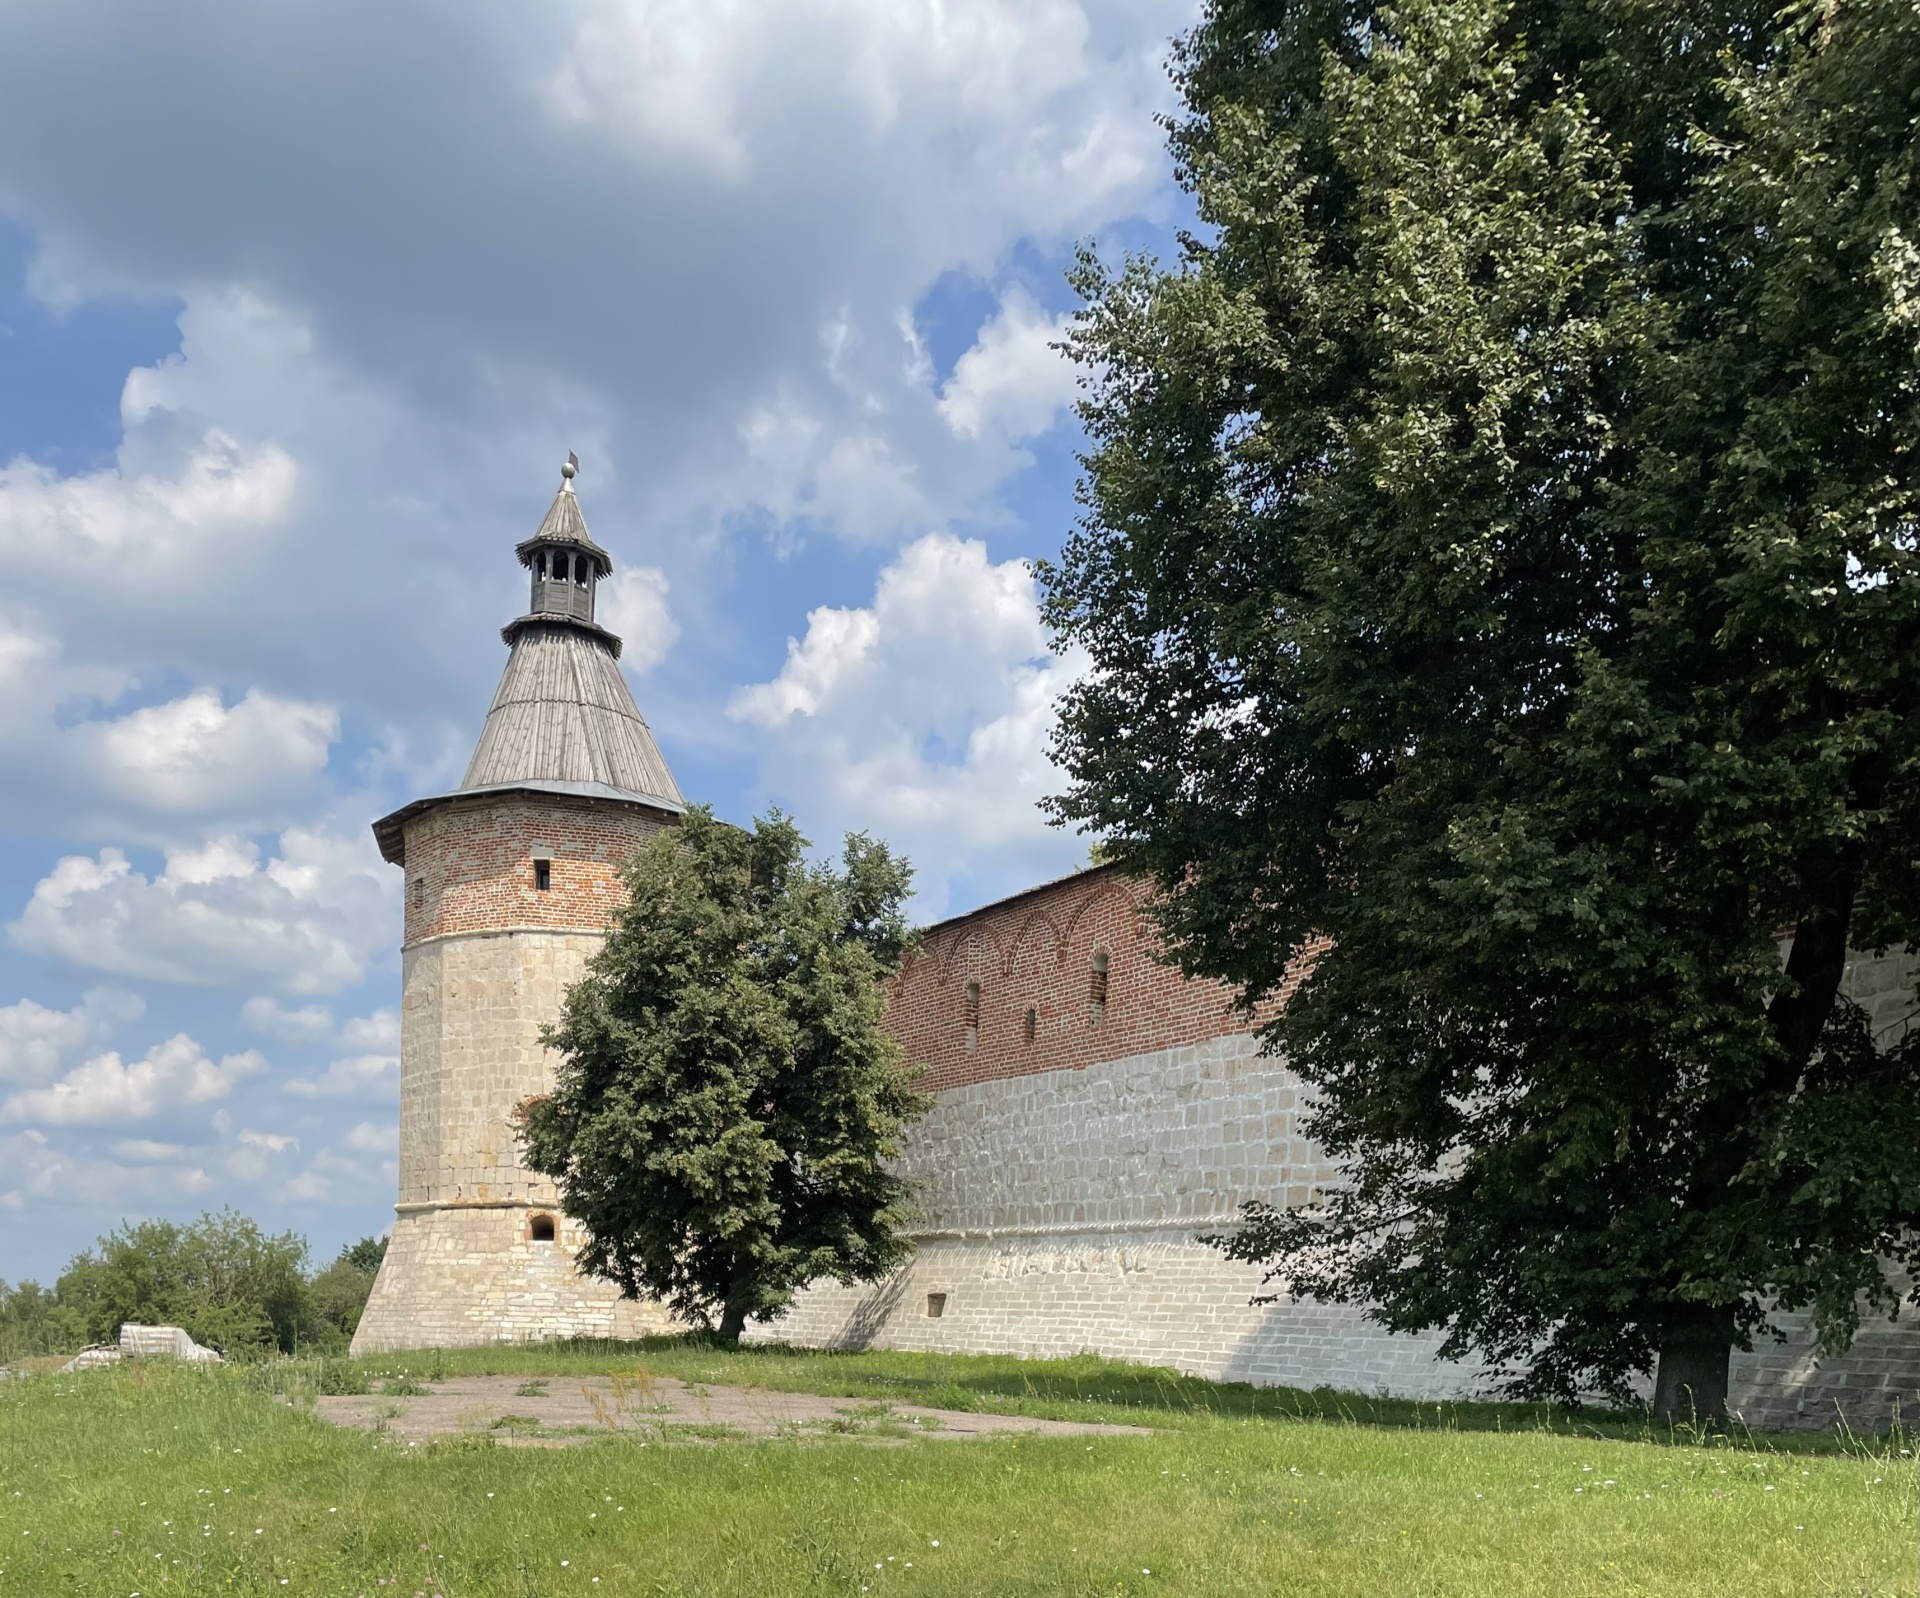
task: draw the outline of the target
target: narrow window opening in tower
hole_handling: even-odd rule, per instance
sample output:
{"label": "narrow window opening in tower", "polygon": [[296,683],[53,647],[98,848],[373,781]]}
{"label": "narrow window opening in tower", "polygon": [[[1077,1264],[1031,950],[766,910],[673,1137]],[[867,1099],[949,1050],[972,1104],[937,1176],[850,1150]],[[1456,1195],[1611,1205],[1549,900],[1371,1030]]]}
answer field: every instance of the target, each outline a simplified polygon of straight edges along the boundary
{"label": "narrow window opening in tower", "polygon": [[549,566],[547,551],[536,552],[534,559],[534,571],[539,578],[544,579],[548,576]]}
{"label": "narrow window opening in tower", "polygon": [[528,1237],[530,1241],[538,1243],[553,1243],[556,1238],[556,1224],[553,1216],[544,1214],[531,1216],[528,1227]]}
{"label": "narrow window opening in tower", "polygon": [[981,991],[979,982],[969,982],[966,991],[965,1026],[965,1048],[969,1054],[978,1049],[980,1004]]}
{"label": "narrow window opening in tower", "polygon": [[1033,1007],[1028,1007],[1025,1013],[1024,1026],[1024,1038],[1030,1044],[1035,1040],[1037,1029],[1037,1010]]}
{"label": "narrow window opening in tower", "polygon": [[549,891],[551,887],[551,860],[539,859],[533,862],[534,874],[534,886],[537,891]]}
{"label": "narrow window opening in tower", "polygon": [[948,1296],[945,1292],[935,1292],[927,1294],[925,1315],[929,1318],[941,1318],[944,1314]]}
{"label": "narrow window opening in tower", "polygon": [[1090,981],[1089,1002],[1093,1020],[1104,1019],[1107,1009],[1109,977],[1109,956],[1105,950],[1096,950],[1093,955]]}
{"label": "narrow window opening in tower", "polygon": [[417,910],[424,906],[425,894],[425,884],[423,878],[415,878],[411,890],[413,907]]}

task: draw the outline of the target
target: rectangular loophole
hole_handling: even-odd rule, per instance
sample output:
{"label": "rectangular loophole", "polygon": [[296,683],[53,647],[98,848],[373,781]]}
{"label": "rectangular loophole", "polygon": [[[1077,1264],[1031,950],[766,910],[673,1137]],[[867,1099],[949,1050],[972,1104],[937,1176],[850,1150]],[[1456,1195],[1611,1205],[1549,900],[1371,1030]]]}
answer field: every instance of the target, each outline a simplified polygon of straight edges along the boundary
{"label": "rectangular loophole", "polygon": [[538,891],[548,891],[551,887],[551,861],[546,859],[537,859],[533,862],[534,888]]}
{"label": "rectangular loophole", "polygon": [[926,1294],[926,1317],[931,1318],[941,1318],[944,1314],[948,1295],[942,1291]]}

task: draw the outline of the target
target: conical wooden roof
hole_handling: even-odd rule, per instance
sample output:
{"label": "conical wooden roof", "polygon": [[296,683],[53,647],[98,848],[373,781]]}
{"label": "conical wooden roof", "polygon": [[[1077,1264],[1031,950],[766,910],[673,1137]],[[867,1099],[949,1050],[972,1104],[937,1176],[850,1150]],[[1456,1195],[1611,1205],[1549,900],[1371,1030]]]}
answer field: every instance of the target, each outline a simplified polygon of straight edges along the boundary
{"label": "conical wooden roof", "polygon": [[615,658],[611,635],[558,618],[527,621],[515,625],[512,651],[460,790],[522,785],[585,785],[618,796],[683,810],[685,802],[634,700]]}

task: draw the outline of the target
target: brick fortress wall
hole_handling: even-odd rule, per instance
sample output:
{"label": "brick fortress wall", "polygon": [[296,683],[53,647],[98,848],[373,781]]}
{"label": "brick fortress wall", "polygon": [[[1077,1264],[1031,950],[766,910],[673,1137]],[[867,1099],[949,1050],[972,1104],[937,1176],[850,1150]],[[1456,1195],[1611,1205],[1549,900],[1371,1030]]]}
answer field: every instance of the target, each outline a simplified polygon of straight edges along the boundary
{"label": "brick fortress wall", "polygon": [[[1063,1356],[1087,1350],[1223,1379],[1435,1398],[1488,1393],[1491,1379],[1477,1365],[1439,1361],[1437,1336],[1391,1336],[1350,1307],[1289,1300],[1255,1307],[1261,1272],[1228,1261],[1200,1238],[1229,1224],[1245,1199],[1297,1205],[1338,1173],[1300,1129],[1304,1089],[1280,1061],[1260,1056],[1251,1030],[1272,1013],[1237,1014],[1220,984],[1186,980],[1157,960],[1138,885],[1110,870],[1090,870],[933,928],[893,992],[888,1022],[937,1095],[935,1109],[912,1130],[901,1163],[922,1190],[916,1256],[896,1277],[870,1288],[812,1287],[784,1319],[752,1335],[801,1343]],[[1829,1426],[1840,1412],[1859,1430],[1885,1429],[1897,1403],[1910,1414],[1920,1393],[1920,1332],[1909,1319],[1869,1322],[1848,1357],[1821,1359],[1804,1316],[1781,1317],[1786,1338],[1734,1359],[1731,1401],[1755,1426]],[[1845,986],[1889,1041],[1911,1023],[1914,961],[1899,954],[1854,959]],[[1093,1003],[1095,954],[1106,953],[1105,1006]]]}
{"label": "brick fortress wall", "polygon": [[1219,1378],[1436,1397],[1473,1393],[1486,1385],[1478,1369],[1436,1360],[1437,1338],[1392,1337],[1344,1306],[1249,1304],[1262,1285],[1259,1270],[1230,1262],[1200,1238],[1231,1225],[1245,1199],[1299,1204],[1335,1171],[1301,1132],[1302,1085],[1280,1062],[1260,1055],[1253,1033],[1292,989],[1250,1015],[1236,1010],[1225,985],[1186,978],[1160,960],[1141,885],[1110,868],[1094,868],[933,928],[894,986],[887,1022],[938,1098],[907,1139],[901,1165],[921,1189],[916,1258],[895,1277],[872,1288],[811,1287],[786,1317],[754,1335],[827,1346],[876,1346],[1063,1356],[1088,1350]]}
{"label": "brick fortress wall", "polygon": [[[931,929],[895,983],[887,1021],[914,1063],[927,1069],[922,1085],[931,1092],[1058,1069],[1083,1069],[1095,1063],[1249,1031],[1277,1009],[1270,1005],[1251,1018],[1232,1011],[1230,989],[1209,980],[1190,980],[1153,957],[1158,942],[1143,912],[1144,890],[1134,880],[1103,866],[1034,889]],[[1095,967],[1104,956],[1104,983]]]}

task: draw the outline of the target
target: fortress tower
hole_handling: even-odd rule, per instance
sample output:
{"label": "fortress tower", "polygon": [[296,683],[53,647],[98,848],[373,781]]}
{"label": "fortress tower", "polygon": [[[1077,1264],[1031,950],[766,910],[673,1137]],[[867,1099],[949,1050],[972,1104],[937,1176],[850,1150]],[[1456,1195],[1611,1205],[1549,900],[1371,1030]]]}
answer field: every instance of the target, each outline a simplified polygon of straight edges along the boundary
{"label": "fortress tower", "polygon": [[511,653],[462,785],[450,793],[415,801],[373,825],[383,856],[406,871],[403,951],[399,1199],[392,1239],[353,1344],[354,1352],[578,1336],[635,1336],[664,1326],[663,1311],[620,1300],[613,1287],[575,1274],[572,1237],[551,1183],[523,1169],[509,1117],[519,1101],[550,1088],[553,1060],[538,1040],[599,943],[620,899],[617,864],[648,836],[675,821],[685,804],[618,667],[621,640],[595,622],[595,588],[613,564],[589,534],[571,483],[578,464],[570,455],[561,486],[537,533],[515,550],[531,579],[530,609],[502,631]]}

